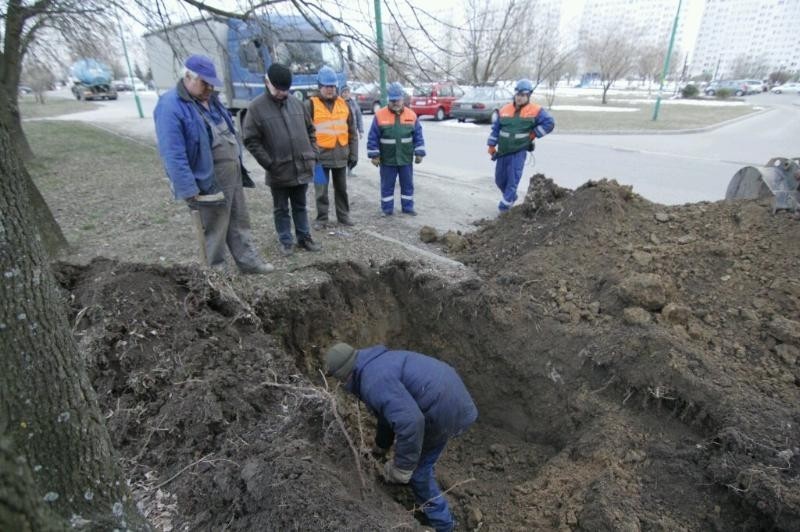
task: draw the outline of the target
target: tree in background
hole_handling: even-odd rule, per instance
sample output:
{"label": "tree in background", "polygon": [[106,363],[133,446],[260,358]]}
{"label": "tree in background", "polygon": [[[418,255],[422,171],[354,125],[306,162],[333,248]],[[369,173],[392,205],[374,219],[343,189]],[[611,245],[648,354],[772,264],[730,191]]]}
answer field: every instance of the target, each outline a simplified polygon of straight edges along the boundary
{"label": "tree in background", "polygon": [[530,51],[530,44],[534,42],[531,30],[533,19],[530,15],[535,4],[532,0],[511,0],[504,2],[494,2],[490,0],[466,0],[465,5],[466,24],[461,33],[460,38],[464,56],[464,65],[462,69],[462,76],[465,81],[474,85],[492,84],[515,73],[514,69]]}
{"label": "tree in background", "polygon": [[34,61],[29,61],[23,72],[23,79],[32,90],[37,103],[41,104],[45,104],[45,95],[46,91],[51,90],[56,78],[52,71],[46,66]]}
{"label": "tree in background", "polygon": [[752,57],[745,54],[739,54],[734,60],[730,67],[730,77],[733,79],[739,79],[754,78],[761,79],[765,77],[769,71],[768,60],[763,56]]}
{"label": "tree in background", "polygon": [[615,28],[609,28],[597,35],[587,36],[582,48],[582,52],[586,65],[594,71],[599,72],[602,86],[602,103],[607,104],[607,93],[611,86],[616,80],[621,79],[632,70],[635,64],[637,47],[634,38]]}
{"label": "tree in background", "polygon": [[793,73],[789,71],[782,71],[774,71],[769,74],[768,78],[770,85],[781,85],[787,82],[792,79]]}
{"label": "tree in background", "polygon": [[636,58],[635,71],[642,83],[648,83],[648,95],[650,92],[652,84],[659,79],[663,69],[663,63],[666,47],[662,48],[655,45],[645,45],[640,47],[639,51]]}
{"label": "tree in background", "polygon": [[527,72],[523,72],[521,77],[530,77],[534,84],[534,88],[544,82],[560,79],[565,67],[575,57],[576,51],[565,49],[562,45],[557,26],[553,24],[545,24],[534,28],[535,33],[529,45],[530,49],[526,57]]}

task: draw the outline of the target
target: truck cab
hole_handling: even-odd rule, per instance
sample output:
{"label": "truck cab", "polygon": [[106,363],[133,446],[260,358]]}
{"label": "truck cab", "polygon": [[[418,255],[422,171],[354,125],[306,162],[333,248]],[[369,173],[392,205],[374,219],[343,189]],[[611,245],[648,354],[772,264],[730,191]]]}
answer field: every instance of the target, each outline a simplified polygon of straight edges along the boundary
{"label": "truck cab", "polygon": [[[246,21],[221,17],[186,23],[144,35],[155,84],[159,91],[172,88],[183,73],[183,61],[191,52],[209,56],[215,64],[218,76],[223,82],[223,86],[218,88],[222,102],[234,113],[246,108],[250,101],[265,91],[264,75],[273,62],[285,63],[293,72],[292,94],[299,99],[306,99],[310,92],[317,90],[316,76],[320,68],[327,65],[335,70],[342,86],[346,81],[345,63],[338,41],[328,37],[313,27],[301,17],[274,15]],[[324,31],[333,33],[328,24],[322,24]],[[178,42],[184,53],[176,52]]]}
{"label": "truck cab", "polygon": [[464,95],[464,91],[456,84],[452,82],[441,82],[416,86],[412,95],[410,103],[411,109],[419,116],[433,116],[435,120],[439,121],[450,117],[453,104],[454,101]]}

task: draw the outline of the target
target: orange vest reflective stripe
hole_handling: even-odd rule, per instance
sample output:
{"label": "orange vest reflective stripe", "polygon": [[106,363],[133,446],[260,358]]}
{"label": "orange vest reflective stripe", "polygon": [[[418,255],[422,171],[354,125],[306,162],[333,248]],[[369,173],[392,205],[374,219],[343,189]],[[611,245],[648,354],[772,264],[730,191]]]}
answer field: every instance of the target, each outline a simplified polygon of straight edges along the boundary
{"label": "orange vest reflective stripe", "polygon": [[312,101],[317,144],[320,148],[327,149],[332,149],[336,147],[337,141],[342,146],[348,146],[349,140],[347,121],[349,114],[349,108],[345,101],[340,97],[336,98],[332,109],[330,110],[320,98],[315,96],[310,99]]}
{"label": "orange vest reflective stripe", "polygon": [[[374,115],[380,127],[394,126],[397,115],[396,113],[392,111],[387,107],[383,107]],[[418,116],[408,107],[404,106],[402,111],[400,114],[400,125],[409,125],[413,126]]]}

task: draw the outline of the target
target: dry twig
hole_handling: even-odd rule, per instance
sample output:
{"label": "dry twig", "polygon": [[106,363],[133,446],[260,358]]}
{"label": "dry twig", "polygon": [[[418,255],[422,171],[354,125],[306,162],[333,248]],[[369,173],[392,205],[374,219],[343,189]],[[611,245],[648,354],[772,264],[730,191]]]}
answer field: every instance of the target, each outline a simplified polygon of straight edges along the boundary
{"label": "dry twig", "polygon": [[207,460],[214,453],[210,453],[205,456],[186,466],[179,471],[174,475],[165,481],[156,485],[153,489],[154,491],[168,484],[177,478],[187,470],[194,466]]}
{"label": "dry twig", "polygon": [[366,481],[363,473],[359,451],[346,428],[344,421],[338,411],[338,406],[335,396],[328,389],[327,380],[323,377],[325,384],[325,389],[309,386],[300,386],[284,384],[276,382],[262,382],[265,386],[298,392],[305,395],[305,397],[315,397],[328,402],[331,411],[352,452],[356,466],[357,472],[363,489],[366,489]]}
{"label": "dry twig", "polygon": [[414,506],[411,511],[413,512],[417,510],[424,511],[423,509],[430,503],[435,500],[442,497],[447,493],[459,486],[477,480],[473,477],[465,479],[454,484],[447,489],[443,491],[439,495],[424,501],[420,506]]}

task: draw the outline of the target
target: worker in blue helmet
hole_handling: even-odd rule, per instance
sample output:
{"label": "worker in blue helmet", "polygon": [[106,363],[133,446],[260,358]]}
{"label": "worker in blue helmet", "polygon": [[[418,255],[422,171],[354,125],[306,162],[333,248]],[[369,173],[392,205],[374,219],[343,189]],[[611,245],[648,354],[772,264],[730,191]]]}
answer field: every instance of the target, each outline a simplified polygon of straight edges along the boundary
{"label": "worker in blue helmet", "polygon": [[492,125],[492,129],[487,142],[489,155],[496,162],[495,173],[495,182],[502,195],[498,207],[500,212],[507,212],[517,199],[517,189],[521,179],[527,153],[534,150],[536,138],[540,138],[550,133],[555,127],[554,119],[544,108],[530,101],[534,85],[529,79],[522,79],[516,82],[514,100],[500,109],[498,118]]}
{"label": "worker in blue helmet", "polygon": [[339,78],[332,68],[325,66],[318,73],[319,95],[311,97],[307,102],[307,109],[316,129],[316,142],[319,152],[318,160],[314,183],[317,216],[313,226],[317,231],[326,228],[329,223],[329,181],[333,182],[336,217],[339,225],[352,226],[347,188],[347,170],[357,165],[358,155],[358,135],[355,119],[348,105],[338,94]]}
{"label": "worker in blue helmet", "polygon": [[420,164],[426,154],[422,129],[416,114],[404,105],[405,95],[402,85],[394,81],[388,88],[388,105],[376,112],[368,135],[367,148],[368,156],[374,165],[379,167],[381,182],[381,212],[383,216],[391,216],[394,210],[394,194],[395,184],[399,176],[400,186],[401,208],[403,213],[412,216],[418,215],[414,206],[413,163]]}

